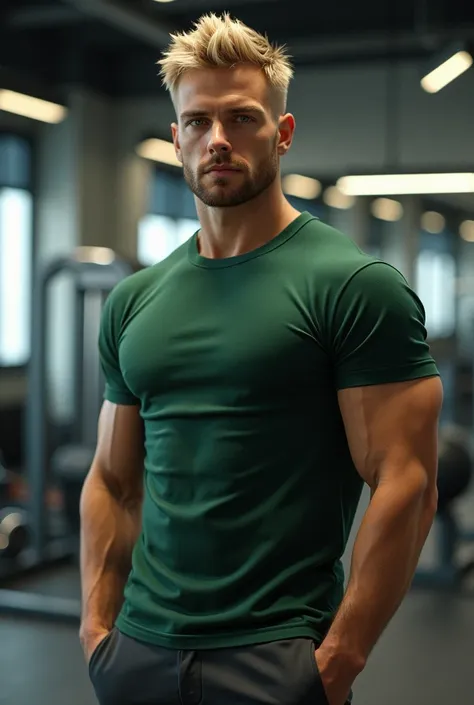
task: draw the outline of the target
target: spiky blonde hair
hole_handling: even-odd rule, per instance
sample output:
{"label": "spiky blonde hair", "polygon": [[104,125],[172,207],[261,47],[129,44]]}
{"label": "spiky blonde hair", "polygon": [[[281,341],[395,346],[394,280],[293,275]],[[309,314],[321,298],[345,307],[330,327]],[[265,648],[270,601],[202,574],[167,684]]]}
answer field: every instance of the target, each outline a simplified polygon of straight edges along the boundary
{"label": "spiky blonde hair", "polygon": [[284,46],[272,45],[266,37],[247,26],[237,19],[232,19],[228,12],[219,16],[213,13],[209,13],[202,16],[194,25],[195,29],[182,33],[172,34],[170,45],[157,63],[161,66],[160,73],[163,84],[173,97],[180,78],[187,70],[203,68],[231,68],[238,64],[247,63],[260,67],[264,73],[270,86],[280,93],[285,106],[290,81],[293,75],[293,69]]}

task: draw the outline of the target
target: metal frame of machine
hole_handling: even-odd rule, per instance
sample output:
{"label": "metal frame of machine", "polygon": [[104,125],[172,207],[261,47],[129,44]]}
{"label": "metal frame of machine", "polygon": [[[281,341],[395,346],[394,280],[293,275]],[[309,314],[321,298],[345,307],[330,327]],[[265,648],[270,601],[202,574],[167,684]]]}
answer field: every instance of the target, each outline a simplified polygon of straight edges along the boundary
{"label": "metal frame of machine", "polygon": [[[102,398],[103,383],[99,363],[95,372],[89,371],[96,378],[85,380],[84,342],[87,326],[86,295],[93,291],[100,297],[103,303],[110,292],[119,282],[135,271],[133,265],[106,248],[80,247],[68,256],[54,261],[39,273],[35,284],[32,308],[31,357],[29,367],[25,433],[26,449],[26,476],[29,492],[27,512],[31,543],[15,566],[10,578],[2,581],[9,587],[20,574],[38,570],[42,571],[77,557],[77,538],[67,536],[53,541],[48,535],[48,518],[45,497],[49,467],[51,459],[48,446],[49,428],[49,395],[47,374],[49,317],[48,312],[50,289],[59,276],[66,274],[73,280],[75,293],[74,330],[74,398],[77,405],[73,433],[77,443],[93,444],[98,411]],[[78,601],[9,589],[0,589],[0,613],[21,614],[78,623],[80,619],[80,605]],[[91,402],[91,389],[98,398],[93,400],[92,409],[86,408]],[[87,343],[95,349],[95,340]]]}

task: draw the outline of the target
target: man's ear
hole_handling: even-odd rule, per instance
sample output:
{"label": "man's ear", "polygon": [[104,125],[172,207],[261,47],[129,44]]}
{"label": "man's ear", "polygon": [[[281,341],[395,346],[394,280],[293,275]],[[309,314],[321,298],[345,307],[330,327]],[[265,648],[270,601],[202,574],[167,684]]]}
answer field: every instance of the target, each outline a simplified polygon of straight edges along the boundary
{"label": "man's ear", "polygon": [[282,156],[286,155],[291,146],[295,129],[295,118],[291,113],[287,113],[279,118],[279,124],[278,128],[279,132],[278,150],[278,154]]}
{"label": "man's ear", "polygon": [[179,129],[177,123],[172,123],[171,128],[173,143],[175,148],[176,156],[179,162],[183,163],[182,162],[181,150],[179,140]]}

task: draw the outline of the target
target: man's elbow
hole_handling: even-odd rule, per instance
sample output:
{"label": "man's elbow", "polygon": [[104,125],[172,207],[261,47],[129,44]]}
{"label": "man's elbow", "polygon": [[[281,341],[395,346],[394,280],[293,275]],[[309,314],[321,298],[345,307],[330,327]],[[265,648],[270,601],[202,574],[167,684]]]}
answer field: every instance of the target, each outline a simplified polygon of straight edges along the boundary
{"label": "man's elbow", "polygon": [[438,491],[437,487],[436,474],[429,472],[424,468],[420,466],[412,473],[412,481],[413,495],[417,500],[424,521],[429,525],[433,523],[438,507]]}
{"label": "man's elbow", "polygon": [[433,487],[427,487],[423,495],[423,506],[426,514],[434,518],[437,512],[438,508],[438,491],[436,485]]}
{"label": "man's elbow", "polygon": [[412,478],[414,493],[419,499],[427,515],[432,514],[433,516],[436,514],[438,505],[438,494],[436,473],[417,464],[417,466],[413,469]]}
{"label": "man's elbow", "polygon": [[424,542],[432,527],[436,516],[438,505],[438,493],[436,481],[431,479],[424,469],[419,468],[419,472],[414,472],[412,476],[412,482],[408,502],[418,517],[419,530],[421,539]]}
{"label": "man's elbow", "polygon": [[435,515],[437,510],[438,502],[438,493],[435,473],[428,471],[422,464],[418,462],[407,463],[401,473],[400,471],[382,473],[380,481],[375,490],[381,489],[387,492],[389,496],[397,496],[405,506],[409,505],[413,507],[422,508],[424,513]]}

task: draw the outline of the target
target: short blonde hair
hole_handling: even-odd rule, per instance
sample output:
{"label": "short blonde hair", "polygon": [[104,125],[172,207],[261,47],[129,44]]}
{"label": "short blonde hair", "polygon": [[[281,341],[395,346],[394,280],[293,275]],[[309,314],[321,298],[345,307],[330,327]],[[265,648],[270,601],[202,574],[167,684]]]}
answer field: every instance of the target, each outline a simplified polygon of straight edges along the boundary
{"label": "short blonde hair", "polygon": [[228,12],[220,16],[213,13],[209,13],[202,16],[194,25],[195,29],[185,33],[171,34],[171,42],[162,59],[157,62],[161,67],[160,74],[163,84],[173,97],[181,75],[190,69],[209,68],[231,68],[238,64],[247,63],[260,67],[264,73],[270,86],[280,93],[285,105],[290,81],[293,75],[293,69],[284,46],[271,45],[267,37],[250,28],[237,19],[232,19]]}

